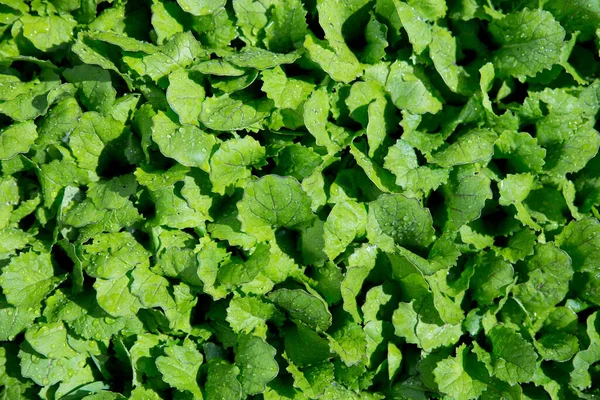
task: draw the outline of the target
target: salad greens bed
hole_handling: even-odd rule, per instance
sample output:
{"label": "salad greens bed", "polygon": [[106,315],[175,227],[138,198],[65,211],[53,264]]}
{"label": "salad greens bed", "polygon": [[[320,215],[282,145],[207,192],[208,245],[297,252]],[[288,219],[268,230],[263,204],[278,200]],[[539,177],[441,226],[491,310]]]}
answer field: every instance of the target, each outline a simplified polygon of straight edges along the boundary
{"label": "salad greens bed", "polygon": [[600,0],[0,0],[0,399],[326,399],[597,399],[600,394],[600,139],[595,120],[600,107]]}

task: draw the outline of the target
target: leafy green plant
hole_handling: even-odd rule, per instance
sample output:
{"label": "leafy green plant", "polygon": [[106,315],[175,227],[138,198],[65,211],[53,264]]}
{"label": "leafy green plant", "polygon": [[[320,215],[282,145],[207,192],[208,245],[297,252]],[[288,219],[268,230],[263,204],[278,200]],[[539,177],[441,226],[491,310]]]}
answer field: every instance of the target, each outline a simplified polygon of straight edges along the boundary
{"label": "leafy green plant", "polygon": [[0,398],[5,399],[347,399],[592,399],[600,396],[600,155],[596,118],[600,107],[599,50],[600,2],[596,0],[147,0],[0,0]]}

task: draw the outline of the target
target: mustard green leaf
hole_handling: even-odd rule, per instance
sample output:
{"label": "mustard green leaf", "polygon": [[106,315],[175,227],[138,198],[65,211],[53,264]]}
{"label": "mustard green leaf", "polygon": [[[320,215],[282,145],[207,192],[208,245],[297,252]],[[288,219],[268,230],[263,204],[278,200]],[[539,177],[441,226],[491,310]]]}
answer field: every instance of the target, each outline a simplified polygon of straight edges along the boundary
{"label": "mustard green leaf", "polygon": [[191,392],[197,398],[203,398],[197,379],[197,375],[200,365],[203,361],[202,355],[195,347],[192,341],[186,340],[183,345],[173,345],[169,346],[164,349],[166,356],[159,356],[156,360],[156,366],[162,375],[163,380],[178,389]]}
{"label": "mustard green leaf", "polygon": [[33,121],[27,121],[8,126],[0,131],[0,160],[6,160],[11,158],[18,154],[27,153],[32,145],[38,137],[37,127]]}
{"label": "mustard green leaf", "polygon": [[263,240],[273,237],[274,229],[283,227],[294,229],[310,222],[314,217],[310,207],[310,200],[300,185],[294,178],[268,175],[260,179],[247,184],[244,191],[244,197],[238,204],[239,219],[245,232],[254,236],[259,240]]}
{"label": "mustard green leaf", "polygon": [[501,47],[494,54],[494,64],[500,75],[513,75],[520,78],[528,76],[533,76],[537,73],[550,68],[559,61],[560,54],[559,50],[562,46],[565,35],[564,28],[557,22],[552,14],[546,11],[525,9],[518,12],[509,14],[502,18],[492,22],[490,26],[490,32]]}
{"label": "mustard green leaf", "polygon": [[395,245],[414,247],[426,247],[433,241],[434,235],[431,216],[428,210],[423,208],[416,199],[410,198],[400,194],[384,195],[369,204],[367,228],[367,238],[383,250],[393,252]]}

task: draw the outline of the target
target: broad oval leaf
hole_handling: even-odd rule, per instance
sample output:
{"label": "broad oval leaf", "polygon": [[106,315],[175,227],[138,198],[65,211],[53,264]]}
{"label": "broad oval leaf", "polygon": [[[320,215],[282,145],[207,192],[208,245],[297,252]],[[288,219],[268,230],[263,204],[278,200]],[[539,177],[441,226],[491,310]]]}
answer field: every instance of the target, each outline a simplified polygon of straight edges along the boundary
{"label": "broad oval leaf", "polygon": [[291,177],[282,177],[274,175],[268,175],[246,185],[243,198],[237,205],[239,213],[238,217],[241,222],[243,230],[261,240],[272,238],[274,234],[274,229],[283,228],[296,229],[311,221],[315,217],[312,212],[310,199],[302,189],[298,181]]}
{"label": "broad oval leaf", "polygon": [[273,107],[272,101],[267,99],[254,100],[250,99],[238,99],[225,94],[223,95],[210,97],[205,99],[202,104],[202,109],[199,118],[204,125],[209,128],[218,131],[224,131],[239,130],[251,127],[264,119],[270,114]]}
{"label": "broad oval leaf", "polygon": [[500,49],[495,52],[494,65],[502,76],[515,76],[520,77],[533,76],[537,73],[551,67],[559,61],[560,52],[565,34],[563,27],[555,20],[552,14],[546,11],[525,9],[518,12],[509,14],[503,18],[493,21],[490,25],[490,32],[494,38],[500,45]]}
{"label": "broad oval leaf", "polygon": [[393,252],[396,245],[407,247],[427,247],[434,240],[434,233],[432,217],[428,209],[422,207],[417,199],[407,197],[401,194],[383,195],[369,204],[367,228],[367,236],[370,242],[377,245],[384,251]]}
{"label": "broad oval leaf", "polygon": [[291,318],[297,320],[314,329],[324,331],[332,324],[332,317],[324,300],[316,295],[301,289],[279,289],[268,294],[269,299],[288,312]]}

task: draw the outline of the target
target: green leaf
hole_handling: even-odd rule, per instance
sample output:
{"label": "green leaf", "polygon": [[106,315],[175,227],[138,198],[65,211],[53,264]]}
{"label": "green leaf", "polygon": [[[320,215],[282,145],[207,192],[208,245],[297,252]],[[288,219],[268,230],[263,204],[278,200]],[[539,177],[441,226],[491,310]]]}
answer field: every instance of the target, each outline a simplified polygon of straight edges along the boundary
{"label": "green leaf", "polygon": [[294,379],[294,386],[300,388],[305,395],[311,397],[321,397],[325,391],[327,386],[335,379],[334,374],[334,365],[328,361],[325,361],[303,369],[303,370],[298,369],[293,363],[289,363],[287,369]]}
{"label": "green leaf", "polygon": [[69,14],[58,15],[36,16],[26,14],[21,19],[23,26],[23,36],[29,40],[38,50],[45,51],[54,51],[70,42],[73,37],[72,33],[77,23]]}
{"label": "green leaf", "polygon": [[57,323],[42,324],[29,328],[25,334],[25,338],[27,341],[35,351],[51,359],[58,358],[69,358],[73,357],[77,354],[69,345],[67,341],[67,330],[62,322],[55,322]]}
{"label": "green leaf", "polygon": [[139,386],[132,390],[130,398],[132,400],[159,400],[160,398],[156,391],[142,387],[143,386]]}
{"label": "green leaf", "polygon": [[324,240],[325,246],[323,252],[332,260],[345,251],[346,247],[356,238],[365,234],[367,218],[367,212],[362,204],[351,201],[345,202],[337,203],[330,212],[324,225]]}
{"label": "green leaf", "polygon": [[226,192],[228,188],[236,186],[242,186],[246,184],[251,175],[250,167],[261,163],[265,156],[265,149],[261,146],[259,142],[250,136],[247,136],[241,139],[235,139],[229,140],[222,144],[220,146],[210,159],[210,177],[213,187],[213,191],[222,194]]}
{"label": "green leaf", "polygon": [[310,200],[296,180],[290,177],[281,177],[273,175],[268,175],[260,179],[247,184],[244,191],[244,197],[237,205],[242,228],[245,232],[256,237],[260,242],[273,237],[274,233],[273,229],[284,228],[296,229],[310,222],[314,217],[310,207]]}
{"label": "green leaf", "polygon": [[67,98],[55,104],[40,121],[38,131],[39,137],[37,143],[43,146],[53,143],[57,143],[63,139],[66,133],[70,132],[76,127],[82,112],[80,106],[74,98]]}
{"label": "green leaf", "polygon": [[227,77],[236,77],[243,76],[246,72],[246,70],[238,67],[228,62],[221,59],[210,60],[202,61],[194,65],[191,69],[193,71],[197,71],[203,74],[207,75],[211,75]]}
{"label": "green leaf", "polygon": [[95,112],[86,112],[81,117],[78,125],[69,137],[69,145],[80,167],[94,171],[100,164],[100,157],[106,146],[110,143],[114,143],[123,133],[125,128],[123,124],[109,116],[103,116]]}
{"label": "green leaf", "polygon": [[335,161],[335,159],[330,157],[329,161],[314,169],[311,175],[305,178],[302,183],[302,188],[310,198],[312,211],[316,211],[326,204],[327,200],[327,195],[325,192],[325,181],[323,173],[323,169],[330,163]]}
{"label": "green leaf", "polygon": [[406,31],[415,53],[420,55],[427,47],[432,39],[432,35],[431,26],[426,22],[425,17],[420,11],[421,10],[411,7],[417,2],[410,2],[413,4],[407,4],[398,0],[393,1],[403,27]]}
{"label": "green leaf", "polygon": [[[285,330],[284,336],[285,350],[287,355],[294,364],[301,367],[309,365],[314,365],[319,363],[332,357],[328,341],[324,339],[317,333],[302,323],[298,323]],[[305,351],[308,347],[312,350],[309,352]]]}
{"label": "green leaf", "polygon": [[378,62],[385,57],[385,50],[388,46],[387,36],[388,30],[387,25],[378,21],[372,13],[365,29],[365,37],[367,44],[364,49],[362,58],[365,62],[373,64]]}
{"label": "green leaf", "polygon": [[496,326],[489,332],[489,336],[492,346],[492,352],[494,363],[494,373],[496,377],[512,385],[531,381],[537,368],[536,362],[538,357],[532,345],[527,341],[518,333],[507,327],[503,326]]}
{"label": "green leaf", "polygon": [[470,352],[464,344],[456,349],[456,357],[450,357],[439,362],[433,371],[435,377],[435,381],[442,392],[457,400],[469,400],[479,398],[487,388],[486,382],[481,380],[481,376],[473,376],[468,372]]}
{"label": "green leaf", "polygon": [[281,108],[286,108],[295,109],[303,103],[314,89],[314,85],[303,80],[287,77],[281,67],[277,67],[262,72],[263,83],[262,90],[266,93],[269,98],[273,100],[276,107]]}
{"label": "green leaf", "polygon": [[7,228],[0,231],[0,259],[4,260],[15,254],[17,250],[21,250],[27,246],[33,239],[32,235],[25,232],[19,229],[15,228]]}
{"label": "green leaf", "polygon": [[[116,40],[115,44],[127,52],[131,52],[130,55],[125,54],[122,61],[140,76],[147,76],[154,81],[158,81],[161,78],[168,75],[181,67],[185,67],[189,65],[197,58],[202,55],[202,49],[199,43],[190,32],[175,34],[165,45],[158,47],[147,45],[129,38],[121,37]],[[132,53],[141,51],[149,53],[138,58],[138,53]]]}
{"label": "green leaf", "polygon": [[396,345],[389,341],[388,346],[388,376],[390,381],[393,381],[398,372],[399,374],[402,363],[403,357],[401,352]]}
{"label": "green leaf", "polygon": [[385,169],[372,159],[367,156],[366,142],[363,139],[350,144],[350,153],[355,159],[357,163],[365,173],[369,180],[382,192],[389,193],[395,192],[394,179],[392,175]]}
{"label": "green leaf", "polygon": [[426,247],[434,240],[434,233],[431,216],[428,210],[422,207],[418,200],[399,194],[393,195],[383,195],[373,202],[369,203],[368,220],[366,228],[369,241],[385,251],[394,252],[395,245],[413,247]]}
{"label": "green leaf", "polygon": [[353,252],[348,259],[348,267],[344,279],[341,284],[341,293],[343,301],[343,307],[353,318],[355,322],[360,323],[361,319],[359,314],[356,300],[361,290],[363,284],[368,275],[375,266],[376,255],[377,250],[375,246],[371,245],[364,245]]}
{"label": "green leaf", "polygon": [[0,340],[7,341],[12,341],[20,333],[33,324],[33,322],[38,316],[38,311],[33,309],[30,312],[28,308],[7,307],[3,305],[3,308],[0,308]]}
{"label": "green leaf", "polygon": [[324,331],[331,325],[332,320],[332,316],[327,308],[327,304],[318,296],[301,289],[279,289],[270,293],[267,297],[277,305],[286,310],[289,314],[291,319],[300,321],[309,327],[313,329]]}
{"label": "green leaf", "polygon": [[162,276],[176,278],[193,285],[199,285],[200,283],[197,271],[197,259],[192,248],[193,238],[190,234],[176,230],[160,229],[153,230],[154,240],[160,245],[156,249],[155,261],[151,267],[152,271]]}
{"label": "green leaf", "polygon": [[113,318],[100,307],[95,300],[93,293],[80,296],[76,299],[81,305],[71,302],[64,312],[68,316],[69,326],[78,335],[86,339],[100,340],[104,338],[109,338],[116,334],[124,328],[127,321],[123,318]]}
{"label": "green leaf", "polygon": [[470,88],[466,87],[468,75],[464,69],[457,65],[456,53],[457,49],[456,40],[448,30],[434,25],[432,32],[432,39],[430,46],[429,53],[436,69],[441,76],[448,87],[454,92],[464,94],[468,94]]}
{"label": "green leaf", "polygon": [[534,75],[544,70],[550,68],[559,61],[560,49],[563,45],[565,32],[561,25],[555,20],[552,14],[546,11],[525,9],[518,12],[510,14],[500,19],[493,21],[490,25],[490,32],[501,47],[494,54],[494,66],[501,76],[514,76],[521,78]]}
{"label": "green leaf", "polygon": [[261,0],[257,1],[247,0],[240,0],[239,2],[233,3],[235,14],[237,20],[236,24],[242,32],[244,36],[252,45],[256,45],[258,41],[258,36],[264,34],[264,30],[268,22],[267,11],[274,2],[271,0]]}
{"label": "green leaf", "polygon": [[323,70],[331,76],[334,80],[347,83],[356,78],[361,72],[359,63],[355,56],[345,44],[340,44],[334,41],[335,45],[329,46],[327,42],[322,41],[316,38],[313,34],[309,33],[304,41],[304,45],[313,61],[320,65]]}
{"label": "green leaf", "polygon": [[352,118],[364,125],[369,115],[365,115],[366,107],[381,98],[385,103],[385,91],[382,85],[375,80],[369,79],[365,81],[358,81],[353,83],[350,89],[350,92],[346,98],[345,101]]}
{"label": "green leaf", "polygon": [[433,305],[433,300],[430,296],[417,314],[414,308],[414,303],[409,303],[401,302],[393,314],[392,321],[396,335],[405,339],[408,343],[412,343],[417,345],[424,350],[429,352],[439,347],[452,345],[457,342],[462,331],[461,325],[444,324],[434,310],[432,313]]}
{"label": "green leaf", "polygon": [[561,332],[559,333],[547,334],[542,336],[538,341],[534,342],[534,344],[541,357],[545,360],[550,361],[564,362],[570,360],[579,350],[579,344],[577,339],[575,336]]}
{"label": "green leaf", "polygon": [[217,97],[215,96],[207,98],[202,102],[202,110],[199,117],[200,121],[207,127],[214,130],[221,131],[241,130],[252,126],[260,122],[270,114],[272,107],[272,101],[264,99],[257,100],[245,99],[238,99],[225,94]]}
{"label": "green leaf", "polygon": [[524,206],[523,202],[528,196],[532,188],[534,179],[533,175],[526,173],[521,174],[510,174],[498,184],[500,195],[499,203],[506,206],[511,204],[515,206],[517,213],[516,218],[518,219],[524,224],[534,229],[540,229],[539,225],[533,221],[528,211]]}
{"label": "green leaf", "polygon": [[235,361],[239,365],[240,371],[239,381],[241,382],[243,391],[246,395],[252,395],[262,393],[266,390],[266,384],[275,378],[279,372],[279,368],[278,364],[275,360],[276,350],[266,342],[256,336],[246,335],[241,335],[235,353]]}
{"label": "green leaf", "polygon": [[249,70],[243,75],[238,77],[224,78],[216,78],[208,79],[214,88],[226,93],[233,94],[231,93],[237,92],[239,93],[244,89],[248,88],[258,78],[259,72],[256,70]]}
{"label": "green leaf", "polygon": [[184,27],[179,21],[186,17],[180,8],[176,6],[174,2],[166,2],[158,0],[153,1],[151,6],[152,16],[151,22],[157,36],[157,41],[159,44],[163,44],[174,35],[184,31]]}
{"label": "green leaf", "polygon": [[3,269],[0,279],[0,285],[6,298],[9,303],[18,308],[38,310],[42,307],[41,303],[51,291],[59,285],[64,279],[64,277],[55,276],[50,253],[44,253],[38,254],[32,251],[30,251],[13,258]]}
{"label": "green leaf", "polygon": [[120,277],[133,268],[139,265],[148,267],[149,263],[148,259],[150,254],[127,232],[116,233],[102,234],[94,238],[94,241],[90,244],[83,246],[82,262],[87,274],[95,278],[110,279]]}
{"label": "green leaf", "polygon": [[227,309],[227,321],[236,333],[245,333],[254,334],[265,339],[268,328],[266,321],[276,316],[278,313],[274,305],[265,302],[257,297],[236,297],[231,300]]}
{"label": "green leaf", "polygon": [[323,30],[326,40],[322,41],[316,38],[313,34],[309,32],[304,41],[304,46],[308,51],[310,58],[335,80],[347,83],[353,80],[362,73],[360,65],[357,58],[347,45],[343,33],[343,24],[367,2],[362,0],[346,4],[331,1],[325,1],[317,3],[317,8],[319,16],[319,24]]}
{"label": "green leaf", "polygon": [[72,96],[75,89],[71,84],[63,84],[61,85],[57,75],[52,72],[48,76],[44,76],[42,81],[32,81],[32,87],[27,87],[27,90],[22,93],[16,92],[16,97],[8,97],[7,101],[0,103],[0,113],[4,114],[18,122],[22,122],[34,119],[45,114],[53,103],[62,99],[63,97]]}
{"label": "green leaf", "polygon": [[383,284],[372,288],[366,293],[366,297],[361,309],[362,310],[363,318],[365,324],[371,321],[382,320],[382,315],[391,314],[397,295],[395,286],[390,282],[388,281]]}
{"label": "green leaf", "polygon": [[506,260],[512,263],[522,260],[534,253],[534,248],[537,239],[535,234],[532,230],[525,228],[512,233],[508,240],[508,243],[507,247],[499,248],[495,248],[496,253],[501,255]]}
{"label": "green leaf", "polygon": [[217,287],[217,276],[220,262],[227,258],[227,252],[222,248],[218,247],[216,243],[210,240],[204,239],[198,246],[199,251],[197,255],[198,265],[198,275],[204,285],[204,291],[216,299],[226,297],[227,293],[222,287]]}
{"label": "green leaf", "polygon": [[277,154],[275,159],[277,166],[274,172],[285,177],[287,175],[292,176],[300,181],[309,176],[315,169],[321,165],[323,158],[310,148],[297,143],[295,143],[285,147]]}
{"label": "green leaf", "polygon": [[278,67],[261,72],[263,81],[262,89],[274,103],[282,117],[284,126],[288,127],[293,129],[304,124],[303,119],[303,105],[311,93],[314,89],[314,85],[303,80],[292,78],[288,78],[280,67]]}
{"label": "green leaf", "polygon": [[162,375],[163,380],[173,387],[179,390],[191,392],[195,398],[203,398],[197,379],[198,370],[203,360],[201,353],[195,347],[192,341],[186,340],[183,345],[172,345],[164,348],[166,356],[160,356],[156,358],[156,366]]}
{"label": "green leaf", "polygon": [[590,375],[589,369],[592,365],[600,360],[600,332],[597,321],[598,313],[595,312],[587,318],[587,327],[586,332],[590,342],[589,346],[584,350],[582,350],[576,354],[573,360],[573,370],[570,374],[570,383],[581,390],[588,388],[592,385],[592,379]]}
{"label": "green leaf", "polygon": [[495,144],[497,151],[494,158],[508,159],[517,172],[526,172],[531,171],[536,172],[540,172],[545,163],[546,150],[537,144],[536,138],[532,137],[526,132],[522,132],[504,131],[496,141]]}
{"label": "green leaf", "polygon": [[548,146],[548,160],[546,168],[558,175],[563,175],[581,170],[587,163],[591,159],[597,154],[600,144],[600,140],[597,130],[581,128],[576,130],[571,137],[559,143]]}
{"label": "green leaf", "polygon": [[478,162],[487,163],[492,157],[494,150],[494,143],[496,139],[496,135],[492,132],[488,130],[473,130],[461,136],[456,142],[440,150],[432,155],[431,161],[441,166],[446,168],[458,165],[468,164]]}
{"label": "green leaf", "polygon": [[233,400],[242,399],[242,385],[236,378],[239,376],[240,372],[239,368],[235,365],[230,364],[223,360],[217,360],[211,360],[208,364],[207,380],[205,390],[208,398],[218,400]]}
{"label": "green leaf", "polygon": [[165,114],[160,111],[152,118],[152,140],[158,145],[160,150],[165,156],[173,158],[181,164],[187,166],[200,168],[204,170],[209,170],[208,163],[213,148],[216,143],[215,137],[193,126],[187,125],[178,126]]}
{"label": "green leaf", "polygon": [[600,16],[600,0],[451,0],[153,0],[149,2],[89,0],[0,0],[0,399],[202,399],[418,399],[562,399],[595,397],[600,367],[600,326],[596,312],[600,302],[600,136],[596,129],[600,100],[600,70],[596,63]]}
{"label": "green leaf", "polygon": [[38,386],[48,386],[53,385],[59,382],[68,381],[77,373],[77,379],[81,379],[85,383],[93,380],[93,376],[91,368],[88,364],[84,355],[79,354],[71,358],[52,359],[46,358],[39,358],[33,351],[21,350],[19,356],[22,376],[32,379]]}
{"label": "green leaf", "polygon": [[434,21],[441,18],[445,17],[448,7],[445,0],[428,0],[424,1],[414,0],[409,0],[408,3],[409,4],[416,9],[419,10],[426,19]]}
{"label": "green leaf", "polygon": [[166,309],[174,308],[175,306],[174,302],[169,292],[170,289],[168,280],[161,276],[154,273],[147,268],[137,266],[132,273],[131,293],[138,298],[142,306],[146,308],[159,307]]}
{"label": "green leaf", "polygon": [[396,107],[402,110],[407,110],[414,114],[423,114],[428,113],[435,114],[442,109],[442,103],[432,91],[430,82],[425,75],[418,67],[412,66],[403,61],[396,61],[391,65],[385,86],[391,97],[392,101]]}
{"label": "green leaf", "polygon": [[543,8],[551,12],[566,30],[573,32],[578,31],[586,38],[592,36],[597,27],[600,22],[600,5],[596,2],[588,2],[577,0],[567,2],[563,2],[556,0],[549,0],[543,4]]}
{"label": "green leaf", "polygon": [[122,317],[132,316],[138,311],[141,305],[138,299],[131,293],[130,288],[131,283],[130,279],[126,274],[119,277],[111,279],[96,279],[94,286],[97,296],[97,300],[100,307],[110,315],[114,317]]}
{"label": "green leaf", "polygon": [[367,111],[368,117],[368,121],[366,129],[367,140],[369,145],[369,156],[373,157],[378,148],[382,145],[385,139],[385,135],[389,129],[388,125],[389,115],[387,105],[387,101],[383,98],[380,97],[368,105]]}
{"label": "green leaf", "polygon": [[481,253],[475,258],[474,263],[475,267],[473,276],[471,278],[471,290],[473,298],[482,306],[491,305],[495,299],[505,295],[507,287],[513,282],[513,277],[514,273],[512,265],[490,252],[488,253]]}
{"label": "green leaf", "polygon": [[342,269],[332,262],[330,260],[329,262],[325,262],[315,271],[314,278],[317,281],[314,287],[317,292],[322,295],[327,304],[333,304],[339,302],[341,299],[341,283],[343,279]]}
{"label": "green leaf", "polygon": [[433,168],[427,165],[419,166],[416,153],[412,146],[405,140],[399,138],[396,143],[388,149],[388,153],[384,159],[384,167],[396,175],[396,184],[406,190],[417,193],[422,192],[427,193],[438,188],[442,184],[448,180],[448,170],[439,168]]}
{"label": "green leaf", "polygon": [[197,125],[199,115],[202,109],[202,102],[205,97],[205,91],[203,86],[195,82],[185,70],[177,70],[169,75],[169,85],[166,92],[166,98],[171,108],[176,112],[179,117],[180,124],[188,124]]}
{"label": "green leaf", "polygon": [[312,93],[304,105],[304,122],[307,129],[315,139],[318,146],[323,146],[332,154],[340,150],[346,143],[349,136],[345,129],[328,122],[328,118],[330,110],[329,97],[324,87]]}
{"label": "green leaf", "polygon": [[[212,203],[212,199],[204,195],[192,176],[186,176],[188,169],[182,166],[176,166],[167,171],[159,171],[145,172],[139,168],[135,173],[138,182],[149,189],[151,198],[155,206],[156,213],[151,222],[151,226],[164,225],[176,228],[196,227],[210,219],[207,212]],[[179,182],[184,182],[178,185],[179,192],[175,193],[173,185]]]}
{"label": "green leaf", "polygon": [[27,153],[32,145],[38,137],[38,133],[34,121],[27,121],[25,122],[17,123],[6,127],[0,131],[0,160],[6,160],[11,158],[20,153]]}
{"label": "green leaf", "polygon": [[442,187],[442,191],[446,200],[447,216],[446,229],[451,231],[459,229],[467,223],[479,218],[484,207],[486,200],[492,198],[492,192],[489,178],[468,167],[463,169],[456,169],[452,175],[448,184]]}
{"label": "green leaf", "polygon": [[557,238],[557,243],[562,249],[566,251],[573,261],[573,269],[576,271],[588,271],[593,272],[600,267],[600,259],[596,256],[600,250],[600,222],[594,218],[588,218],[578,221],[573,221],[568,224]]}
{"label": "green leaf", "polygon": [[0,215],[2,218],[0,221],[0,226],[4,228],[8,227],[13,210],[15,206],[19,204],[20,198],[17,183],[17,181],[11,177],[3,179],[0,180],[0,198],[2,202],[0,206]]}
{"label": "green leaf", "polygon": [[343,363],[347,366],[353,366],[358,364],[365,358],[367,346],[366,334],[360,325],[349,318],[344,318],[342,322],[337,321],[332,327],[330,336],[328,335],[330,350],[339,356]]}
{"label": "green leaf", "polygon": [[565,296],[569,288],[569,283],[573,275],[573,271],[571,267],[571,259],[565,252],[559,249],[552,244],[537,245],[535,254],[527,263],[528,280],[525,282],[516,286],[513,290],[515,296],[530,314],[537,315],[541,315],[549,310],[561,301]]}
{"label": "green leaf", "polygon": [[265,41],[268,49],[277,52],[284,52],[292,50],[301,46],[307,33],[306,12],[300,0],[285,0],[280,2],[276,2],[270,16],[270,21],[265,28]]}
{"label": "green leaf", "polygon": [[181,7],[184,11],[196,16],[199,16],[212,14],[220,8],[224,6],[226,2],[225,0],[177,0],[177,2]]}
{"label": "green leaf", "polygon": [[239,246],[245,250],[249,250],[255,246],[257,240],[253,237],[241,231],[241,224],[238,218],[238,211],[236,207],[236,203],[232,201],[228,203],[220,209],[221,213],[214,222],[207,225],[207,228],[214,239],[225,240],[232,246]]}
{"label": "green leaf", "polygon": [[95,66],[78,66],[66,70],[62,73],[70,83],[73,83],[78,90],[78,95],[86,109],[104,114],[108,114],[116,99],[116,91],[113,86],[109,72],[102,68]]}
{"label": "green leaf", "polygon": [[246,46],[239,52],[233,54],[225,59],[238,67],[247,68],[252,68],[260,70],[265,70],[273,68],[283,64],[291,64],[300,56],[296,53],[281,54],[272,52],[256,47],[252,47]]}

